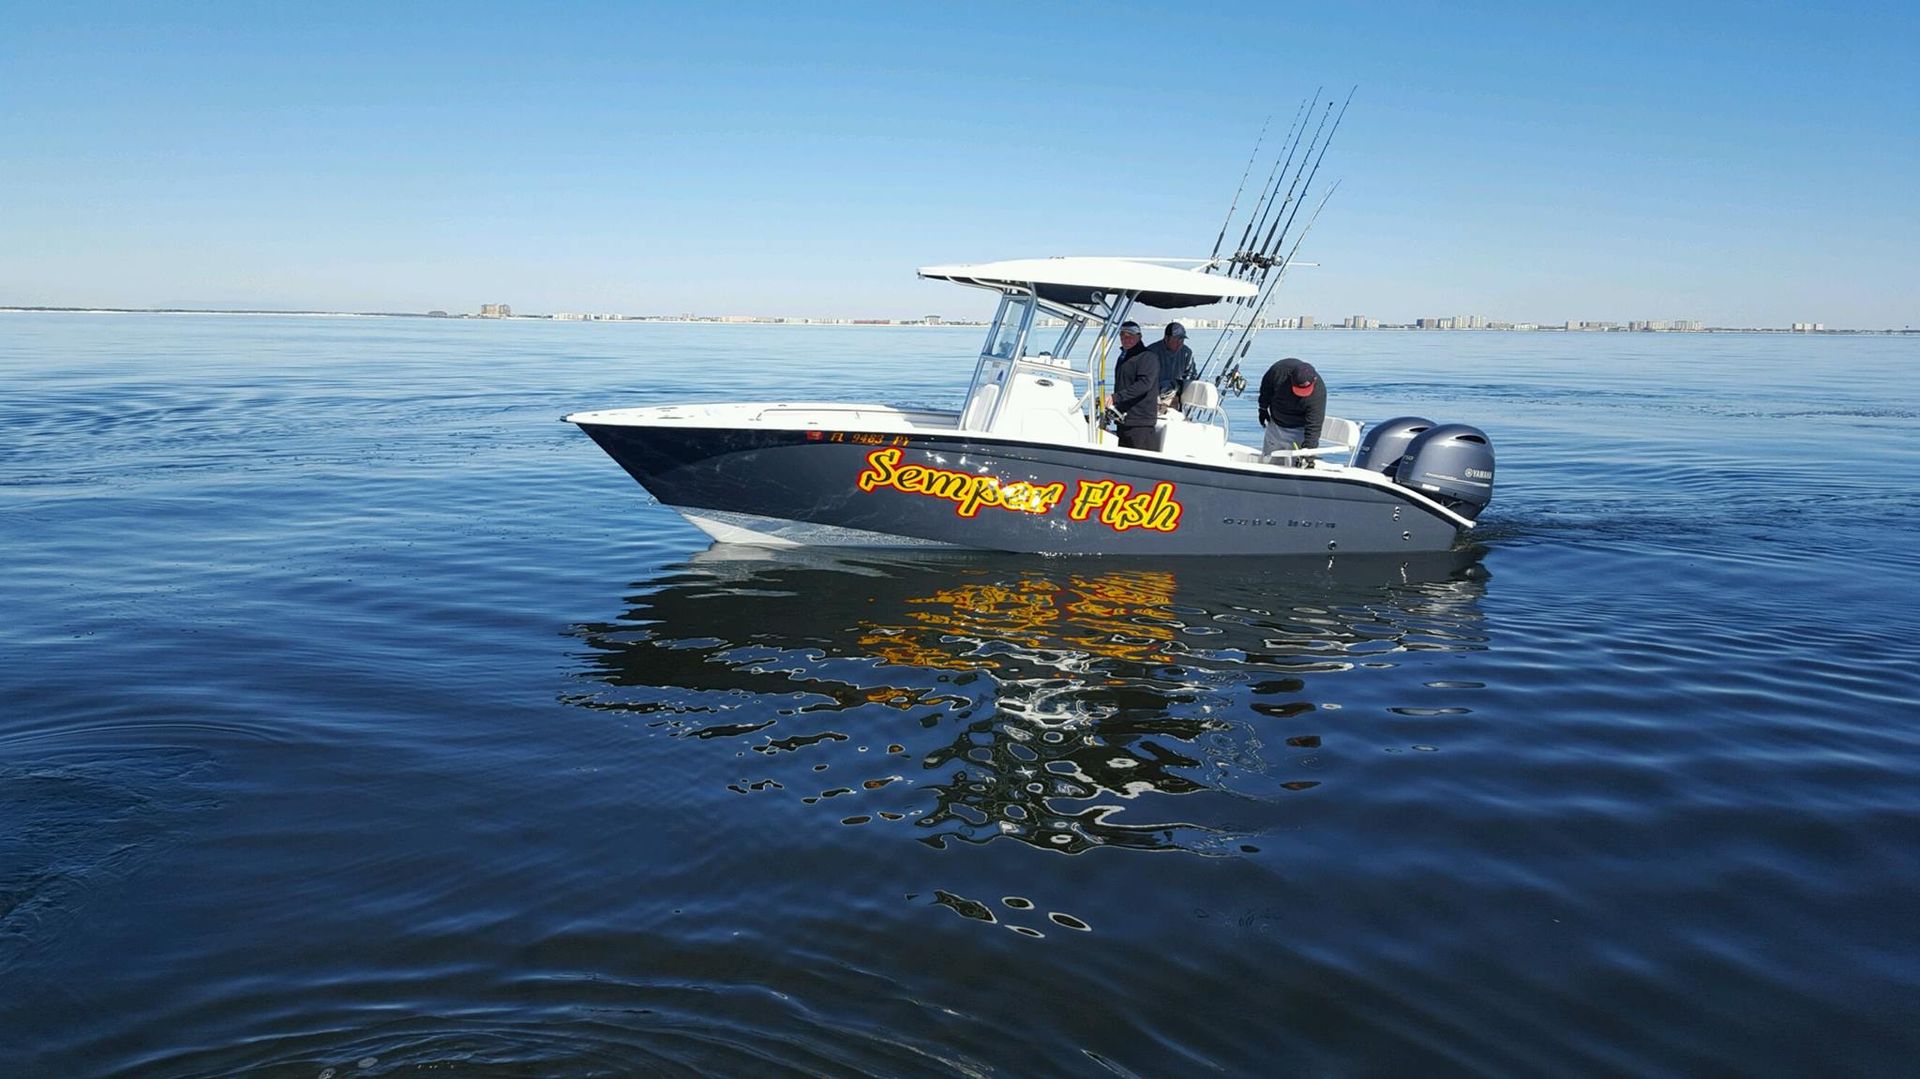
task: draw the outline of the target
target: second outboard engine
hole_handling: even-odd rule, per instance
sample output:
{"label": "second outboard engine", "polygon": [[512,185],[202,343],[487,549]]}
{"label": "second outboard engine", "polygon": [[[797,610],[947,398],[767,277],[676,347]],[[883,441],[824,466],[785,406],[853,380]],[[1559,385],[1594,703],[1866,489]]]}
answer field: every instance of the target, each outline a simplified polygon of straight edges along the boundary
{"label": "second outboard engine", "polygon": [[1434,421],[1419,417],[1399,417],[1379,423],[1368,430],[1359,447],[1355,462],[1358,467],[1380,472],[1393,477],[1408,445],[1420,434],[1435,426]]}
{"label": "second outboard engine", "polygon": [[1394,475],[1396,483],[1424,492],[1443,505],[1469,519],[1474,519],[1491,501],[1494,476],[1494,451],[1485,432],[1465,424],[1444,424],[1430,428],[1410,441]]}

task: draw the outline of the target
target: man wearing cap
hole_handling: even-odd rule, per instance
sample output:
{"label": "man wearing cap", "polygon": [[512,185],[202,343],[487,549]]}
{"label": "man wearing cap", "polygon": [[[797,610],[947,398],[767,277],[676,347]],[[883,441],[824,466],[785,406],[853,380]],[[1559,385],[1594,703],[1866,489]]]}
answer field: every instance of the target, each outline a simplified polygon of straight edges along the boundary
{"label": "man wearing cap", "polygon": [[1149,347],[1143,343],[1141,328],[1137,322],[1130,320],[1122,323],[1120,330],[1120,342],[1122,349],[1120,360],[1122,361]]}
{"label": "man wearing cap", "polygon": [[1140,343],[1140,329],[1136,323],[1126,322],[1121,327],[1122,357],[1115,370],[1112,408],[1120,413],[1117,427],[1120,445],[1127,448],[1156,449],[1154,436],[1158,413],[1159,360],[1152,349]]}
{"label": "man wearing cap", "polygon": [[[1324,382],[1312,365],[1290,356],[1273,365],[1262,379],[1258,399],[1258,415],[1265,432],[1263,455],[1282,450],[1317,447],[1325,418],[1326,390]],[[1311,466],[1313,458],[1300,458],[1306,466]]]}
{"label": "man wearing cap", "polygon": [[1194,359],[1191,349],[1186,346],[1186,330],[1180,322],[1168,322],[1163,332],[1163,339],[1150,347],[1156,353],[1159,364],[1158,390],[1162,409],[1171,406],[1178,401],[1180,392],[1195,375]]}

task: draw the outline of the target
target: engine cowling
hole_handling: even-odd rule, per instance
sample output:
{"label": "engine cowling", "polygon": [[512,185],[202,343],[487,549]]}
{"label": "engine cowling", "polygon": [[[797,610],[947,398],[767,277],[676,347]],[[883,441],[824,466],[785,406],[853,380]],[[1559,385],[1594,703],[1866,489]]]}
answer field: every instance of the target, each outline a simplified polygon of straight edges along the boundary
{"label": "engine cowling", "polygon": [[1431,427],[1410,440],[1394,474],[1395,482],[1420,491],[1465,517],[1473,520],[1491,502],[1495,469],[1494,451],[1489,438],[1483,431],[1465,424],[1443,424]]}
{"label": "engine cowling", "polygon": [[1393,477],[1408,445],[1420,434],[1435,426],[1435,422],[1427,418],[1410,416],[1390,419],[1370,427],[1361,441],[1356,458],[1357,467],[1373,470]]}

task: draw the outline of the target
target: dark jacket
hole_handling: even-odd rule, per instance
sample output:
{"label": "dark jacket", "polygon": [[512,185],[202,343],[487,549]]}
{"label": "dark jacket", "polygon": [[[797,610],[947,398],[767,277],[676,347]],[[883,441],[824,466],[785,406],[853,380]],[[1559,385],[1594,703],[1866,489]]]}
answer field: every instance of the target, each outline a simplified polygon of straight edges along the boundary
{"label": "dark jacket", "polygon": [[1311,395],[1302,398],[1293,392],[1294,372],[1304,364],[1296,358],[1288,358],[1273,365],[1261,380],[1258,401],[1258,416],[1263,425],[1270,422],[1282,427],[1303,429],[1302,448],[1317,448],[1325,417],[1327,393],[1324,376],[1316,377]]}
{"label": "dark jacket", "polygon": [[1166,338],[1149,347],[1158,356],[1159,366],[1158,389],[1162,394],[1169,390],[1178,390],[1194,377],[1196,372],[1193,354],[1190,348],[1183,343],[1176,349],[1169,348]]}
{"label": "dark jacket", "polygon": [[1129,427],[1156,425],[1158,415],[1157,392],[1159,376],[1159,359],[1150,347],[1135,346],[1125,354],[1115,370],[1113,395],[1115,408],[1123,414],[1118,425]]}

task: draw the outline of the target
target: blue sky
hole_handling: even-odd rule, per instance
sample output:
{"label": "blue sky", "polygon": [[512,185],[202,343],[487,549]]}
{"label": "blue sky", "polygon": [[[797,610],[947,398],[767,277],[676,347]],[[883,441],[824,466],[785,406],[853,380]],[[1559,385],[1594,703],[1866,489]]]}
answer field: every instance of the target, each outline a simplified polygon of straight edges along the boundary
{"label": "blue sky", "polygon": [[1916,4],[1597,4],[1574,12],[1545,5],[802,4],[509,6],[398,4],[0,5],[0,304],[148,306],[190,304],[469,311],[499,301],[518,309],[891,316],[978,314],[979,298],[913,277],[915,265],[1053,254],[1205,254],[1265,116],[1279,129],[1315,87],[1360,89],[1322,175],[1343,183],[1308,242],[1276,312],[1397,319],[1461,313],[1526,320],[1692,318],[1730,325],[1920,325],[1920,73]]}

